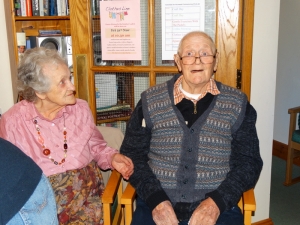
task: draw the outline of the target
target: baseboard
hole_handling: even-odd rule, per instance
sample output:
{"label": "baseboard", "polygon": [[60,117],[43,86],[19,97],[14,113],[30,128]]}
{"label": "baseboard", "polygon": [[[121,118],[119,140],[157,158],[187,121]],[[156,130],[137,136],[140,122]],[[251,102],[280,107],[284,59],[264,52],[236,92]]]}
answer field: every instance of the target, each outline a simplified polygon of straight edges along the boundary
{"label": "baseboard", "polygon": [[[273,140],[273,146],[272,153],[273,155],[282,159],[285,160],[287,159],[287,151],[288,147],[287,144],[285,144],[275,140]],[[294,159],[294,164],[298,166],[300,166],[300,157]]]}
{"label": "baseboard", "polygon": [[274,225],[274,222],[273,224],[272,219],[268,218],[270,219],[267,219],[253,223],[251,224],[254,225]]}

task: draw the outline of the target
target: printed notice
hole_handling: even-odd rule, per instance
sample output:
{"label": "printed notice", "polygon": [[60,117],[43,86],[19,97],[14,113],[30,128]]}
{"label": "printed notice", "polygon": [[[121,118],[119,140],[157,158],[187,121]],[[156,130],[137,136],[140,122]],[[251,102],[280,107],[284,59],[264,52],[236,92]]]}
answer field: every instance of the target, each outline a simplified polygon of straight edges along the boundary
{"label": "printed notice", "polygon": [[141,60],[141,37],[140,4],[140,0],[129,0],[127,1],[100,1],[101,28],[102,58],[104,60]]}
{"label": "printed notice", "polygon": [[178,46],[181,39],[185,34],[191,31],[198,30],[204,31],[205,15],[205,1],[193,0],[171,0],[162,0],[161,2],[162,12],[161,10],[162,20],[162,60],[172,60],[177,51]]}

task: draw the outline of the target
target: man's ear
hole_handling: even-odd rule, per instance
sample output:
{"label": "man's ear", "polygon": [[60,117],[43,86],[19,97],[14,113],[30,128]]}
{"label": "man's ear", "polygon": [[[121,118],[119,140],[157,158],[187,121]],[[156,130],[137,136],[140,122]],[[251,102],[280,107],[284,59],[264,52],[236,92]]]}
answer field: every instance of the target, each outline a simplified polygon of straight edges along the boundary
{"label": "man's ear", "polygon": [[213,71],[216,72],[217,70],[219,58],[219,52],[217,52],[215,58],[215,62]]}
{"label": "man's ear", "polygon": [[174,54],[174,60],[177,66],[179,72],[183,71],[182,70],[180,60],[180,58],[178,54]]}

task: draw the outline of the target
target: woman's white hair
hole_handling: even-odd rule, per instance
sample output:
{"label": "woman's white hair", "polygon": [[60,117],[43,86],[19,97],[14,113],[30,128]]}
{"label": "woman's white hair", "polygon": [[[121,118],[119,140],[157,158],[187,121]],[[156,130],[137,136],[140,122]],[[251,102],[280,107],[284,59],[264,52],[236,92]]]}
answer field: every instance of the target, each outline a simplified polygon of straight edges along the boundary
{"label": "woman's white hair", "polygon": [[35,101],[37,97],[35,93],[45,93],[49,91],[51,83],[48,77],[44,72],[43,68],[47,63],[47,65],[52,64],[56,65],[63,64],[67,65],[67,61],[60,54],[57,50],[44,48],[45,47],[35,48],[26,50],[19,64],[18,69],[18,80],[17,87],[22,98],[28,101],[33,102]]}

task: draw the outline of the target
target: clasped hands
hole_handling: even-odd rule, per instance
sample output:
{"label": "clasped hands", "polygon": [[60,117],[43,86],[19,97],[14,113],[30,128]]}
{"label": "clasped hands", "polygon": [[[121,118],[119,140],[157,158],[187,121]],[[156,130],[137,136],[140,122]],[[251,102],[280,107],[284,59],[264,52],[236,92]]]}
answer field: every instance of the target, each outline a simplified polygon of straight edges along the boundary
{"label": "clasped hands", "polygon": [[124,179],[128,180],[130,176],[131,176],[134,171],[134,166],[131,159],[119,153],[117,153],[112,156],[112,160],[111,163],[114,168],[120,173],[121,173]]}
{"label": "clasped hands", "polygon": [[[202,201],[198,207],[196,208],[191,217],[188,224],[191,225],[215,225],[220,213],[219,209],[215,203],[211,198],[207,198],[206,200]],[[178,221],[176,217],[175,213],[171,204],[169,201],[165,201],[157,205],[152,212],[153,219],[156,224],[157,225],[178,225]]]}

